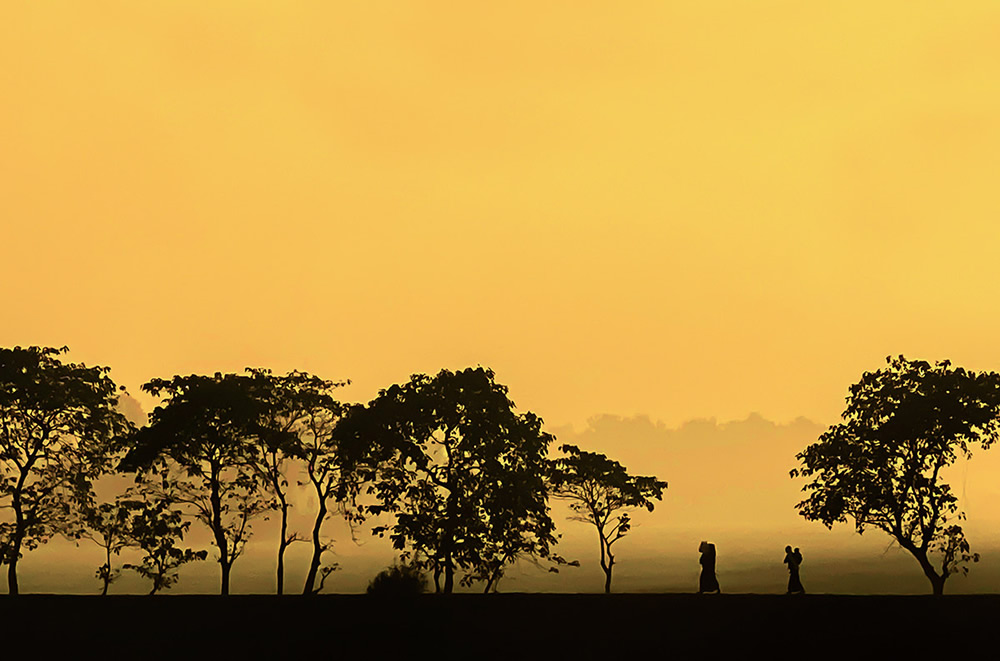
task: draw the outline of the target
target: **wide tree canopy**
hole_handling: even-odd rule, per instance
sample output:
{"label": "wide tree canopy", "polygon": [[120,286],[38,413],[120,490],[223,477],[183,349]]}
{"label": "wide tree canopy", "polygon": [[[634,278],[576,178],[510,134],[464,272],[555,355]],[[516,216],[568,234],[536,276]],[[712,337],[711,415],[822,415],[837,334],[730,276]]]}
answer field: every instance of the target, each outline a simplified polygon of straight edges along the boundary
{"label": "wide tree canopy", "polygon": [[866,374],[851,387],[842,423],[831,426],[818,440],[796,456],[802,464],[790,474],[811,479],[802,489],[810,495],[796,506],[805,519],[819,521],[828,527],[852,518],[859,534],[872,527],[886,532],[916,558],[936,594],[942,594],[946,578],[954,573],[967,571],[967,562],[976,560],[959,522],[964,518],[955,496],[941,473],[960,456],[969,457],[974,443],[986,449],[997,440],[1000,428],[1000,374],[993,372],[974,373],[942,361],[932,365],[923,361],[910,361],[901,356],[887,359],[888,367]]}
{"label": "wide tree canopy", "polygon": [[92,481],[108,468],[116,445],[133,427],[117,410],[118,389],[108,374],[109,368],[62,362],[60,357],[68,348],[16,347],[12,349],[0,348],[0,563],[8,564],[8,586],[10,594],[18,594],[17,564],[24,550],[36,548],[55,534],[79,534],[82,530],[79,505],[89,501]]}
{"label": "wide tree canopy", "polygon": [[541,429],[541,420],[531,413],[517,414],[504,386],[495,382],[491,369],[471,368],[456,372],[443,370],[435,376],[414,375],[408,383],[387,388],[366,407],[354,407],[338,427],[342,450],[350,454],[352,447],[368,448],[370,457],[381,453],[382,461],[370,489],[379,503],[370,508],[374,513],[388,512],[395,515],[395,523],[374,528],[379,535],[388,532],[396,548],[411,551],[433,570],[436,589],[452,592],[456,570],[495,583],[504,567],[519,556],[546,557],[554,541],[553,526],[547,507],[547,450],[552,437]]}

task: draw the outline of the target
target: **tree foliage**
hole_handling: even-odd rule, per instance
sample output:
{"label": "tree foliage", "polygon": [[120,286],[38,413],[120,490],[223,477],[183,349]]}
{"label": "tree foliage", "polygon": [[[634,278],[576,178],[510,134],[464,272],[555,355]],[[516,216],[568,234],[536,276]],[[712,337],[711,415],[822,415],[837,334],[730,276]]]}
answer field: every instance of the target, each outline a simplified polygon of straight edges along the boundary
{"label": "tree foliage", "polygon": [[[334,390],[348,383],[329,381],[306,373],[294,371],[284,376],[273,375],[270,370],[247,370],[252,375],[254,394],[263,405],[262,428],[258,435],[258,450],[253,463],[263,482],[275,498],[274,508],[280,511],[281,518],[278,563],[278,593],[282,593],[284,548],[295,541],[312,541],[312,554],[303,593],[312,594],[321,590],[325,579],[337,568],[336,563],[322,566],[322,556],[331,547],[322,537],[322,527],[333,503],[352,522],[360,520],[360,514],[343,507],[349,497],[357,493],[357,486],[352,480],[353,475],[335,439],[334,431],[344,408],[333,396]],[[318,503],[310,540],[306,540],[295,533],[287,533],[287,513],[290,506],[287,497],[289,462],[303,463],[308,482],[316,494]]]}
{"label": "tree foliage", "polygon": [[654,477],[633,476],[619,463],[602,454],[584,451],[573,445],[561,445],[560,450],[567,456],[554,460],[550,478],[553,496],[567,501],[574,514],[573,519],[595,525],[599,536],[601,567],[605,574],[605,592],[610,593],[613,567],[617,563],[611,547],[632,529],[630,510],[640,507],[653,512],[654,506],[652,499],[661,500],[663,490],[667,488],[667,483]]}
{"label": "tree foliage", "polygon": [[374,513],[394,513],[395,524],[374,527],[375,534],[389,534],[394,546],[418,557],[433,572],[436,591],[453,592],[456,571],[465,571],[482,580],[497,581],[504,567],[519,556],[547,557],[554,542],[554,526],[548,513],[545,477],[550,436],[541,430],[541,420],[532,413],[517,414],[504,386],[496,383],[492,370],[472,368],[457,372],[443,370],[435,376],[414,375],[408,383],[383,390],[367,407],[354,407],[339,427],[345,453],[358,455],[349,448],[362,445],[371,461],[381,460],[369,490],[379,503],[368,508]]}
{"label": "tree foliage", "polygon": [[109,368],[62,362],[60,356],[68,352],[68,348],[16,347],[12,349],[0,348],[0,509],[8,511],[0,521],[0,563],[8,565],[8,587],[11,594],[18,594],[17,564],[24,551],[36,548],[57,534],[78,537],[81,532],[79,505],[88,500],[93,480],[108,468],[115,443],[133,427],[117,410],[118,390],[108,374]]}
{"label": "tree foliage", "polygon": [[273,502],[263,489],[255,463],[260,435],[271,432],[261,424],[267,410],[261,399],[255,395],[255,385],[251,376],[217,373],[213,376],[176,376],[171,379],[154,379],[142,387],[147,393],[166,398],[150,415],[150,425],[139,430],[131,439],[131,449],[122,463],[123,469],[150,473],[144,478],[161,500],[190,507],[194,516],[211,530],[221,569],[221,594],[228,594],[231,566],[242,554],[251,535],[251,522],[271,509]]}
{"label": "tree foliage", "polygon": [[842,422],[830,427],[818,440],[796,456],[802,464],[790,474],[812,479],[802,488],[809,496],[796,506],[802,516],[829,526],[852,518],[859,534],[871,527],[884,531],[916,558],[936,594],[942,594],[946,578],[957,572],[967,573],[967,562],[978,562],[978,555],[972,553],[959,522],[964,519],[955,495],[940,473],[955,462],[959,456],[970,457],[973,443],[987,449],[1000,435],[1000,375],[993,372],[974,373],[942,361],[932,365],[923,361],[910,361],[901,356],[887,359],[887,368],[864,373],[860,381],[851,386]]}
{"label": "tree foliage", "polygon": [[299,378],[306,379],[307,375],[290,374],[286,377],[275,376],[270,370],[248,368],[253,395],[260,405],[260,428],[256,436],[256,447],[246,453],[248,465],[256,472],[262,486],[274,498],[270,508],[279,512],[279,541],[276,574],[276,591],[279,595],[284,593],[284,555],[288,546],[297,541],[304,541],[296,532],[288,532],[288,513],[291,506],[287,496],[289,463],[300,454],[294,429],[301,416],[291,399],[295,392],[294,384]]}
{"label": "tree foliage", "polygon": [[182,510],[173,508],[168,500],[155,498],[147,501],[138,500],[129,502],[131,513],[129,518],[128,541],[144,553],[139,564],[127,563],[122,566],[151,581],[150,596],[169,588],[180,579],[177,570],[186,563],[206,559],[207,551],[178,547],[191,522],[182,520]]}
{"label": "tree foliage", "polygon": [[124,496],[111,501],[97,504],[88,503],[83,506],[82,514],[84,527],[80,537],[89,539],[105,551],[105,561],[97,570],[95,575],[102,583],[102,596],[107,595],[109,587],[121,574],[121,570],[114,567],[112,556],[116,556],[131,545],[131,504]]}

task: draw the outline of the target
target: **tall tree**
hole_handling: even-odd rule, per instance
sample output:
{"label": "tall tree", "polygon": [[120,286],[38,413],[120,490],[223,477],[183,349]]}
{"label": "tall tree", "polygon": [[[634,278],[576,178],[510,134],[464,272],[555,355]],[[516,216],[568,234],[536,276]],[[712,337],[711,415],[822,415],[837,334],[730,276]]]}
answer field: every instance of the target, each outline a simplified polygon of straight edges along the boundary
{"label": "tall tree", "polygon": [[395,524],[375,527],[374,534],[389,534],[394,546],[423,559],[433,572],[436,590],[452,593],[458,570],[482,574],[489,561],[510,561],[520,553],[546,557],[554,540],[547,506],[546,471],[548,446],[552,437],[541,430],[541,420],[531,413],[517,414],[504,386],[495,382],[492,370],[472,368],[457,372],[443,370],[434,377],[416,374],[407,383],[384,390],[366,407],[354,408],[338,427],[347,448],[353,440],[369,448],[369,456],[383,458],[370,490],[379,503],[368,508],[372,513],[394,513]]}
{"label": "tall tree", "polygon": [[117,410],[117,387],[108,375],[109,368],[62,362],[60,356],[68,352],[67,348],[0,348],[0,507],[11,512],[0,521],[0,564],[8,564],[8,589],[11,594],[19,593],[17,566],[23,551],[35,548],[57,534],[79,536],[79,504],[88,498],[92,481],[108,468],[114,444],[133,427]]}
{"label": "tall tree", "polygon": [[211,531],[221,570],[221,594],[229,594],[231,566],[242,554],[251,535],[251,522],[271,509],[271,500],[263,490],[253,463],[257,452],[256,440],[262,433],[261,421],[266,411],[255,391],[251,376],[217,373],[213,376],[176,376],[169,380],[155,379],[141,387],[147,392],[166,400],[150,414],[150,425],[139,430],[131,439],[131,449],[122,463],[123,470],[152,471],[157,479],[148,481],[159,490],[157,496],[168,502],[186,505],[193,509],[193,515]]}
{"label": "tall tree", "polygon": [[279,513],[279,540],[276,570],[276,594],[284,594],[284,556],[288,546],[297,541],[303,541],[296,532],[288,532],[288,513],[291,506],[287,498],[289,462],[298,455],[297,435],[293,431],[301,416],[292,399],[294,390],[291,384],[295,374],[284,377],[276,377],[270,370],[248,368],[253,389],[253,396],[259,400],[261,407],[260,429],[256,436],[256,452],[247,454],[249,466],[256,471],[262,484],[274,499],[272,506]]}
{"label": "tall tree", "polygon": [[[348,474],[333,433],[341,414],[342,405],[333,398],[333,390],[350,382],[333,382],[305,373],[295,371],[283,376],[275,376],[268,370],[249,370],[253,378],[255,394],[266,406],[258,442],[259,450],[254,465],[276,501],[275,506],[280,512],[280,534],[277,577],[279,595],[283,592],[284,550],[295,541],[304,540],[295,532],[289,534],[287,530],[287,514],[290,506],[287,499],[289,460],[296,459],[304,463],[306,475],[316,494],[318,503],[311,536],[313,551],[305,583],[304,594],[311,594],[320,590],[332,567],[321,568],[321,555],[330,548],[323,540],[321,528],[328,515],[330,502],[343,503],[348,491]],[[321,585],[315,587],[318,575]]]}
{"label": "tall tree", "polygon": [[305,473],[317,499],[317,509],[314,517],[311,537],[312,553],[302,594],[315,594],[322,590],[324,582],[337,565],[323,565],[322,557],[330,548],[330,543],[324,540],[322,528],[333,506],[352,526],[363,521],[362,508],[354,506],[362,484],[373,476],[369,447],[342,442],[337,429],[347,407],[332,398],[332,389],[343,384],[312,379],[299,382],[295,400],[303,414],[297,427],[300,455],[305,464]]}
{"label": "tall tree", "polygon": [[602,454],[583,451],[572,445],[563,445],[559,448],[566,456],[553,461],[551,473],[551,486],[554,497],[568,501],[569,506],[575,514],[572,519],[594,525],[598,533],[600,548],[600,565],[605,574],[605,593],[610,593],[613,568],[617,563],[611,547],[630,532],[632,526],[630,512],[634,508],[654,509],[653,499],[660,500],[667,483],[656,478],[630,475],[624,466]]}
{"label": "tall tree", "polygon": [[810,496],[796,506],[802,516],[828,526],[852,518],[860,535],[870,527],[882,530],[915,557],[937,596],[942,594],[947,578],[956,572],[967,573],[967,563],[977,561],[958,521],[965,519],[954,494],[940,473],[960,456],[969,457],[974,442],[986,449],[996,441],[1000,430],[1000,374],[992,372],[977,373],[960,368],[952,369],[949,361],[936,362],[910,361],[901,356],[887,359],[887,368],[864,373],[860,381],[851,387],[842,423],[831,426],[818,440],[796,456],[802,464],[790,474],[813,479],[802,488]]}

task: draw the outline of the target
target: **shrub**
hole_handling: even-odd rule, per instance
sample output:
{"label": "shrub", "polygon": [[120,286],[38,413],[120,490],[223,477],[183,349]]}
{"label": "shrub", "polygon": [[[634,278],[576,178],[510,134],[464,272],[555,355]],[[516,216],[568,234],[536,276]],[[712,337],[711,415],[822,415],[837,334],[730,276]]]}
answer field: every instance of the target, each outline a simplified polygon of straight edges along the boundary
{"label": "shrub", "polygon": [[425,592],[427,587],[427,581],[420,568],[413,564],[395,564],[381,571],[371,580],[367,588],[367,593],[371,594],[395,596],[414,595]]}

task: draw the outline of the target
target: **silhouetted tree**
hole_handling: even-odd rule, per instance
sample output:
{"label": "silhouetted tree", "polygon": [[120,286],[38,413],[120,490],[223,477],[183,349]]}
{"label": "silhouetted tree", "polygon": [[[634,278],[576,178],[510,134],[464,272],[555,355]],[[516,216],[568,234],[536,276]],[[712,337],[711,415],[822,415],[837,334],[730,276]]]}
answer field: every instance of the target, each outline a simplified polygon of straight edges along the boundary
{"label": "silhouetted tree", "polygon": [[337,433],[337,426],[346,408],[332,397],[332,389],[344,384],[320,380],[314,377],[296,382],[296,395],[292,398],[302,415],[297,426],[299,453],[304,462],[307,478],[317,497],[317,508],[312,530],[312,553],[302,594],[313,594],[321,591],[326,578],[337,568],[336,564],[322,566],[322,556],[331,546],[323,540],[322,529],[332,503],[352,527],[363,519],[360,509],[349,507],[354,503],[362,482],[371,477],[367,447],[354,445],[355,455],[350,453],[351,446],[342,447]]}
{"label": "silhouetted tree", "polygon": [[296,532],[288,533],[288,511],[290,507],[287,498],[288,479],[287,474],[289,460],[297,456],[297,437],[293,430],[301,414],[295,407],[290,396],[295,392],[286,384],[294,375],[287,377],[275,377],[270,370],[258,369],[247,369],[251,376],[254,394],[262,403],[261,429],[257,436],[257,452],[248,454],[250,466],[256,470],[263,486],[270,492],[275,501],[271,508],[278,510],[280,519],[276,577],[276,594],[284,593],[284,555],[288,546],[297,541],[303,541]]}
{"label": "silhouetted tree", "polygon": [[271,500],[261,486],[254,462],[258,450],[257,441],[262,432],[261,421],[266,412],[249,376],[216,373],[213,377],[194,375],[152,380],[141,388],[152,395],[166,397],[165,402],[150,414],[150,426],[140,429],[131,440],[131,449],[122,463],[122,469],[151,473],[148,482],[156,496],[168,502],[192,507],[194,516],[211,530],[221,570],[221,594],[229,594],[231,566],[242,553],[251,534],[251,520],[270,510]]}
{"label": "silhouetted tree", "polygon": [[140,564],[124,564],[123,568],[132,570],[152,582],[150,595],[169,588],[179,579],[177,570],[183,565],[195,561],[207,559],[207,550],[196,551],[189,548],[179,548],[178,544],[190,525],[190,521],[182,521],[182,511],[172,508],[168,500],[155,497],[151,500],[130,502],[132,511],[129,521],[129,543],[138,547],[144,553]]}
{"label": "silhouetted tree", "polygon": [[[305,583],[304,594],[311,594],[322,589],[323,581],[337,566],[321,567],[321,556],[329,547],[322,539],[321,529],[329,511],[328,503],[332,497],[335,502],[343,500],[347,492],[342,461],[332,434],[341,414],[341,406],[332,396],[333,390],[348,383],[328,381],[302,372],[292,372],[284,376],[276,376],[267,370],[248,370],[253,375],[255,396],[264,404],[265,413],[261,422],[262,429],[259,440],[259,453],[254,464],[267,487],[276,498],[281,517],[281,539],[278,558],[278,594],[283,590],[283,552],[293,541],[305,541],[295,533],[287,534],[287,464],[290,459],[298,459],[304,463],[309,482],[317,495],[318,505],[311,538],[313,551]],[[316,588],[317,575],[321,584]]]}
{"label": "silhouetted tree", "polygon": [[613,568],[616,563],[611,547],[632,529],[629,509],[641,507],[653,512],[654,504],[651,499],[661,500],[668,483],[655,478],[629,475],[624,466],[602,454],[583,451],[573,445],[561,445],[560,450],[568,456],[554,460],[550,480],[554,497],[566,500],[575,514],[571,519],[595,525],[599,536],[601,567],[605,574],[605,592],[610,594]]}
{"label": "silhouetted tree", "polygon": [[[940,471],[955,462],[958,455],[970,456],[970,443],[978,442],[987,449],[1000,434],[1000,375],[993,372],[977,373],[960,368],[952,369],[949,362],[908,361],[902,356],[887,359],[888,367],[863,374],[861,380],[851,387],[842,423],[831,426],[818,440],[796,456],[803,464],[790,475],[812,478],[803,488],[810,496],[796,506],[805,519],[820,521],[829,528],[851,516],[860,535],[870,526],[884,531],[915,557],[931,583],[934,595],[942,595],[946,579],[955,572],[967,573],[967,563],[977,561],[957,521],[965,519],[949,486],[941,479]],[[939,562],[937,570],[930,558],[936,554]]]}
{"label": "silhouetted tree", "polygon": [[496,575],[499,564],[510,561],[519,554],[545,557],[554,541],[547,505],[546,458],[551,436],[541,430],[541,420],[532,413],[517,414],[504,386],[494,382],[494,373],[482,367],[455,372],[443,370],[436,376],[414,375],[408,383],[384,390],[366,407],[354,407],[339,426],[341,436],[371,448],[371,457],[386,452],[370,490],[380,502],[367,508],[374,513],[395,513],[395,524],[375,527],[374,533],[381,536],[388,532],[396,549],[412,549],[433,570],[436,591],[453,592],[456,570],[468,570],[483,576]]}
{"label": "silhouetted tree", "polygon": [[81,531],[77,505],[88,498],[92,481],[108,468],[113,444],[133,427],[117,410],[117,388],[108,375],[109,369],[62,362],[59,355],[69,352],[67,348],[17,347],[0,349],[0,508],[10,510],[12,518],[0,520],[0,562],[8,565],[8,589],[11,594],[18,594],[17,564],[24,550],[35,548],[56,534],[78,536]]}
{"label": "silhouetted tree", "polygon": [[130,545],[130,523],[131,515],[130,504],[124,496],[111,502],[84,505],[82,515],[85,528],[81,533],[81,537],[91,540],[105,551],[105,563],[98,567],[96,577],[102,581],[102,596],[107,595],[110,584],[120,576],[121,570],[113,567],[112,556],[117,556]]}

